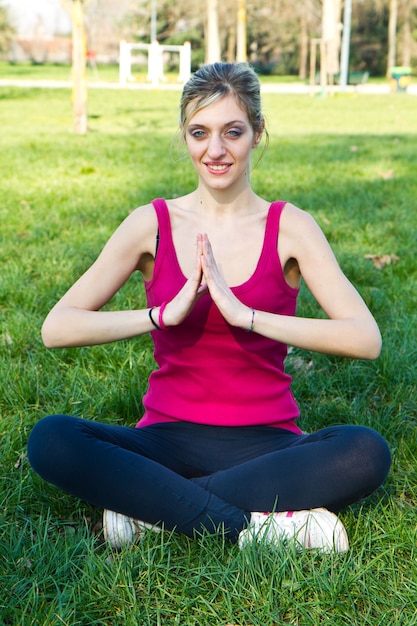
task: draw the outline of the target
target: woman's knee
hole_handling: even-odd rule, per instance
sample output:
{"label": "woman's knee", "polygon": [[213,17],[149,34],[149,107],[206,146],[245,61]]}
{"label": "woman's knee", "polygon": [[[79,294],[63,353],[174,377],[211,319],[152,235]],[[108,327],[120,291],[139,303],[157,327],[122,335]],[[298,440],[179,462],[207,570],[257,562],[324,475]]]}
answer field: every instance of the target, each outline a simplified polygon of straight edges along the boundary
{"label": "woman's knee", "polygon": [[363,485],[364,493],[371,493],[383,483],[389,471],[391,464],[391,455],[389,447],[385,439],[374,429],[360,425],[343,425],[325,428],[315,434],[322,441],[332,442],[335,466],[340,476],[345,476],[345,480],[352,479],[352,485]]}
{"label": "woman's knee", "polygon": [[391,454],[387,441],[376,430],[363,426],[355,427],[355,442],[354,440],[355,457],[358,468],[362,467],[367,476],[369,489],[369,493],[380,486],[384,481],[390,469],[392,461]]}
{"label": "woman's knee", "polygon": [[50,415],[37,422],[30,433],[27,446],[27,451],[29,463],[36,472],[42,476],[48,479],[51,469],[64,462],[67,456],[66,450],[72,439],[71,434],[77,421],[77,418],[65,415]]}

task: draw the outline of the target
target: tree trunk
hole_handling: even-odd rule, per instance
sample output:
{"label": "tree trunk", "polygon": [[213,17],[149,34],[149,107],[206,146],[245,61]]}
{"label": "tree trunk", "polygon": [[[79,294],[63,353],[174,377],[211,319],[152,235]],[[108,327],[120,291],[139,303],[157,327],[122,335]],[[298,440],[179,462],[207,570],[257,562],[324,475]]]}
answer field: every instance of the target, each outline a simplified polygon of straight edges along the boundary
{"label": "tree trunk", "polygon": [[391,68],[396,65],[396,36],[398,13],[398,0],[390,0],[390,8],[388,30],[388,45],[387,68],[387,75],[389,78]]}
{"label": "tree trunk", "polygon": [[412,48],[412,28],[411,23],[412,17],[411,4],[411,0],[404,0],[404,20],[402,32],[402,44],[401,48],[402,66],[411,66]]}
{"label": "tree trunk", "polygon": [[327,73],[332,80],[333,76],[339,72],[339,59],[341,24],[341,0],[323,0],[322,27],[322,37],[326,48],[327,64]]}
{"label": "tree trunk", "polygon": [[302,11],[300,15],[300,50],[299,71],[298,75],[301,80],[306,79],[307,75],[308,48],[308,38],[307,17],[305,11]]}
{"label": "tree trunk", "polygon": [[247,62],[247,48],[246,25],[246,0],[238,0],[237,21],[237,56],[236,58],[237,62]]}
{"label": "tree trunk", "polygon": [[228,28],[227,47],[227,62],[232,63],[236,60],[236,25],[233,23],[231,23]]}
{"label": "tree trunk", "polygon": [[206,59],[206,63],[213,63],[221,60],[220,41],[218,21],[218,0],[207,0],[207,14]]}
{"label": "tree trunk", "polygon": [[84,7],[83,0],[73,0],[72,3],[72,93],[74,124],[74,131],[79,134],[87,134],[87,96],[86,73],[86,41],[85,28]]}

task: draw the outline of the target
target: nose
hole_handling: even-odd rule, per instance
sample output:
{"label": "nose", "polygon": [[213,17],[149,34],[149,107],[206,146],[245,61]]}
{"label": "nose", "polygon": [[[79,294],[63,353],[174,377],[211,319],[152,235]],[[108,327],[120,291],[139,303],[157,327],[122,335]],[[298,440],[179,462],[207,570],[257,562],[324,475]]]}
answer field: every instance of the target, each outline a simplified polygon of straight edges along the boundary
{"label": "nose", "polygon": [[223,143],[222,138],[219,134],[214,134],[210,136],[207,150],[207,154],[211,159],[215,160],[221,158],[225,153],[225,148]]}

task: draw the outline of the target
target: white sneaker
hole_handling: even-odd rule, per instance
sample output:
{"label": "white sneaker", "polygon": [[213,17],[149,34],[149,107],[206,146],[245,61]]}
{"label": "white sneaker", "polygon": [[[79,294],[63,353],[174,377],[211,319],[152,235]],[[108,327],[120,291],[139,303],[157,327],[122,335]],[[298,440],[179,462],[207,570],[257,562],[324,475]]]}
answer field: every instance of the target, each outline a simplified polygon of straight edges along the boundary
{"label": "white sneaker", "polygon": [[276,544],[286,540],[295,540],[298,549],[316,549],[319,553],[344,552],[349,549],[349,541],[345,528],[336,515],[323,508],[316,509],[296,511],[271,513],[252,513],[250,525],[239,534],[238,544],[241,549],[255,541],[263,541]]}
{"label": "white sneaker", "polygon": [[154,532],[161,532],[161,528],[129,517],[113,511],[105,509],[103,513],[103,532],[105,540],[115,549],[119,550],[123,547],[132,544],[137,538],[141,538],[146,530],[151,530]]}

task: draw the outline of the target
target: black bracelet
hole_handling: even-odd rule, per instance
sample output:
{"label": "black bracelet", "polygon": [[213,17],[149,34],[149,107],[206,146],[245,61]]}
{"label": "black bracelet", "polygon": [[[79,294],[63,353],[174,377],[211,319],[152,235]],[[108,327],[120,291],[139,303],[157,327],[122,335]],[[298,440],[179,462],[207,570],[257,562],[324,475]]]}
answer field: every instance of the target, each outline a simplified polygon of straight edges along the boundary
{"label": "black bracelet", "polygon": [[254,325],[255,311],[252,307],[251,312],[251,320],[250,327],[245,331],[248,332],[252,332],[254,329]]}
{"label": "black bracelet", "polygon": [[148,312],[148,315],[151,322],[156,329],[161,331],[162,329],[154,320],[152,316],[152,312],[155,308],[156,307],[151,307]]}

